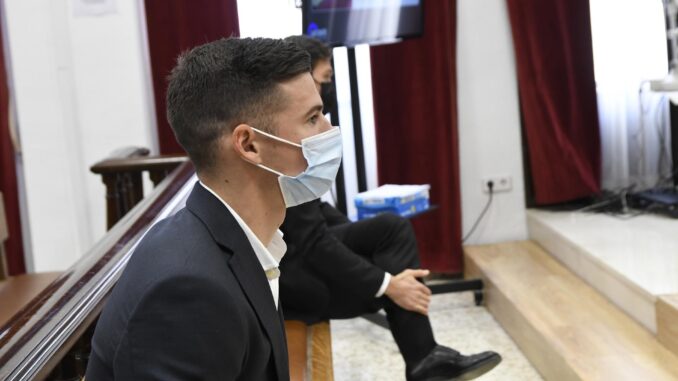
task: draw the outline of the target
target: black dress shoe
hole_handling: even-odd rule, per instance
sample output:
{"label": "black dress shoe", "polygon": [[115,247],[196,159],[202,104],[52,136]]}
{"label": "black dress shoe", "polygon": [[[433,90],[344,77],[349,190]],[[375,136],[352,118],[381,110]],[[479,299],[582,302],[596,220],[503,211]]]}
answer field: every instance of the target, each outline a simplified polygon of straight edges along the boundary
{"label": "black dress shoe", "polygon": [[427,356],[412,367],[407,369],[406,375],[408,381],[453,381],[471,380],[476,378],[489,371],[501,362],[502,358],[498,353],[488,351],[468,356],[465,356],[454,350],[443,346],[437,345]]}

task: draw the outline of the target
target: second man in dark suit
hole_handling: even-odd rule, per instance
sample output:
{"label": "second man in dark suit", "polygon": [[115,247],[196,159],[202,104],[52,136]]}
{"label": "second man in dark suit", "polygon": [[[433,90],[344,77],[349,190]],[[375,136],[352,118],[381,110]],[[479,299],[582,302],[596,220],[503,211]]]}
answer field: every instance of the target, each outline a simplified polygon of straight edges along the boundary
{"label": "second man in dark suit", "polygon": [[[434,380],[471,380],[490,370],[502,360],[498,354],[490,351],[468,356],[463,355],[453,349],[437,344],[427,315],[431,292],[420,280],[429,272],[420,268],[416,238],[408,220],[392,214],[382,214],[370,219],[352,222],[329,204],[315,200],[289,209],[281,229],[288,245],[288,253],[282,262],[281,299],[288,313],[286,317],[312,322],[322,319],[351,318],[383,308],[386,312],[391,332],[406,363],[406,378],[413,381]],[[331,83],[332,78],[331,51],[320,41],[304,36],[293,36],[286,39],[305,49],[311,55],[314,80],[326,106],[334,101]]]}

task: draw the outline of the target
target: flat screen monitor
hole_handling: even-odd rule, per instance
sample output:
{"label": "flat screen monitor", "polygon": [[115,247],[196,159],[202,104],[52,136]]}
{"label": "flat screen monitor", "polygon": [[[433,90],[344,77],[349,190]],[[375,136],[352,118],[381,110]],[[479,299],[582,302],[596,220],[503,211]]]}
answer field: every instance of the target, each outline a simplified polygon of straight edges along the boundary
{"label": "flat screen monitor", "polygon": [[304,34],[318,39],[332,46],[354,46],[360,44],[370,44],[374,45],[395,42],[405,38],[420,36],[423,32],[423,0],[303,0],[303,26]]}

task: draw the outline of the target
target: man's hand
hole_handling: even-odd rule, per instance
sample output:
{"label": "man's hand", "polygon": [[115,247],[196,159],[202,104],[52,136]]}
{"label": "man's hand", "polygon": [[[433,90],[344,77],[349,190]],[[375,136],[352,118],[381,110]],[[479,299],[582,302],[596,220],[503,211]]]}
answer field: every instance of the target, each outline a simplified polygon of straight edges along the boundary
{"label": "man's hand", "polygon": [[386,290],[385,293],[391,300],[404,309],[426,315],[428,315],[428,309],[431,293],[430,289],[416,279],[427,276],[430,270],[418,269],[407,269],[399,274],[392,277]]}

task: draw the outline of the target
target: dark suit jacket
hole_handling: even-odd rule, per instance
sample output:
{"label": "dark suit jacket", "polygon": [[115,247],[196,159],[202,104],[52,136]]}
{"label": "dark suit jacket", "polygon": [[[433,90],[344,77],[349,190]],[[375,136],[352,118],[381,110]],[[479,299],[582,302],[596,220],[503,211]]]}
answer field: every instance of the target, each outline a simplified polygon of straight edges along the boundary
{"label": "dark suit jacket", "polygon": [[280,268],[281,272],[280,287],[281,303],[285,308],[287,318],[301,320],[311,323],[327,318],[332,293],[338,291],[348,294],[367,303],[373,300],[384,279],[384,271],[363,257],[353,252],[334,235],[329,231],[335,226],[351,223],[346,217],[330,205],[317,200],[287,209],[285,220],[281,227],[287,247],[287,251],[281,262]]}
{"label": "dark suit jacket", "polygon": [[155,225],[141,241],[113,291],[99,319],[92,343],[92,350],[86,377],[88,381],[125,380],[215,380],[289,380],[288,361],[282,314],[276,310],[268,281],[242,229],[221,202],[200,185],[196,183],[184,209]]}

